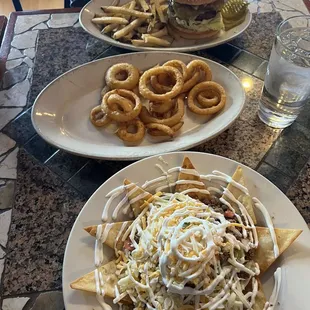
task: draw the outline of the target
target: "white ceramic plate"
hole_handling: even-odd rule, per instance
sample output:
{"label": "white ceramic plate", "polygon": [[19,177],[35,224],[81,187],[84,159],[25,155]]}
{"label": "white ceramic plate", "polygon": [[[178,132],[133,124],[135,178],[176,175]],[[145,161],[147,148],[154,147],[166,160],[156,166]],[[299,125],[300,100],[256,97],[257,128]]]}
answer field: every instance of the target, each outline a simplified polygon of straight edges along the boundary
{"label": "white ceramic plate", "polygon": [[[39,135],[51,144],[72,153],[87,157],[123,160],[132,160],[166,152],[186,149],[201,143],[219,134],[231,125],[241,112],[245,101],[245,94],[239,79],[227,68],[215,62],[196,56],[178,53],[160,52],[144,52],[142,53],[133,53],[106,58],[86,64],[69,71],[52,82],[38,95],[32,110],[32,122]],[[94,128],[89,119],[90,110],[100,103],[100,93],[104,85],[105,72],[111,65],[122,62],[128,62],[143,70],[151,67],[159,63],[163,63],[172,59],[178,59],[187,63],[194,59],[200,59],[205,61],[210,65],[213,75],[213,80],[219,83],[225,88],[227,95],[227,102],[224,109],[208,120],[187,110],[184,119],[185,123],[179,135],[172,141],[160,142],[147,134],[142,143],[138,146],[131,147],[125,146],[119,138],[105,128]]]}
{"label": "white ceramic plate", "polygon": [[[92,19],[95,15],[95,13],[102,13],[101,6],[107,6],[112,4],[114,0],[93,0],[86,4],[80,13],[79,19],[80,23],[84,30],[90,34],[98,39],[102,40],[109,44],[126,49],[138,51],[149,50],[173,51],[182,52],[195,51],[210,48],[224,43],[230,41],[241,34],[247,29],[251,22],[252,14],[248,11],[245,19],[243,23],[227,31],[222,31],[220,37],[210,40],[203,39],[197,40],[190,40],[184,39],[180,37],[175,40],[170,47],[138,47],[131,44],[124,43],[117,41],[113,39],[107,35],[101,33],[98,27],[92,23]],[[120,5],[124,3],[128,2],[128,0],[120,0]]]}
{"label": "white ceramic plate", "polygon": [[[105,195],[114,188],[121,185],[124,179],[127,178],[142,185],[147,180],[160,176],[160,170],[154,166],[158,163],[167,169],[176,166],[180,166],[185,155],[189,156],[198,171],[204,174],[216,169],[226,173],[232,175],[238,164],[237,162],[215,155],[191,152],[177,152],[163,155],[164,160],[168,162],[167,166],[160,162],[156,156],[139,161],[125,168],[113,176],[96,191],[82,209],[71,231],[66,248],[63,267],[63,292],[66,310],[79,310],[100,309],[94,295],[72,290],[69,285],[75,279],[94,269],[94,247],[95,239],[87,235],[83,227],[91,225],[100,224],[101,214],[106,201]],[[281,266],[283,279],[279,297],[279,305],[274,309],[289,310],[303,310],[308,309],[309,301],[310,271],[310,232],[304,220],[292,203],[278,188],[258,173],[242,164],[248,188],[252,196],[259,198],[274,219],[275,226],[282,228],[297,228],[305,230],[298,238],[263,277],[263,283],[265,294],[269,299],[273,286],[273,273],[276,267]],[[106,248],[106,259],[111,258],[111,249]],[[120,216],[117,220],[123,220]]]}

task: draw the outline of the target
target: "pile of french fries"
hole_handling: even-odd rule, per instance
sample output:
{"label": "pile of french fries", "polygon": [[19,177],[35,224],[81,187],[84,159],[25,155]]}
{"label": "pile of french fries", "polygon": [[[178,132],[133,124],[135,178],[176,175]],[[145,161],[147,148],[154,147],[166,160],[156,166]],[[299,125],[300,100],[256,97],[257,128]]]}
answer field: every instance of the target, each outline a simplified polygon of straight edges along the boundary
{"label": "pile of french fries", "polygon": [[167,25],[167,15],[168,5],[167,0],[151,0],[149,4],[144,0],[133,0],[119,7],[119,0],[115,0],[118,1],[109,6],[101,6],[102,13],[96,14],[92,21],[95,24],[100,28],[102,34],[107,34],[116,40],[142,47],[146,46],[153,47],[169,47],[174,39],[169,35]]}

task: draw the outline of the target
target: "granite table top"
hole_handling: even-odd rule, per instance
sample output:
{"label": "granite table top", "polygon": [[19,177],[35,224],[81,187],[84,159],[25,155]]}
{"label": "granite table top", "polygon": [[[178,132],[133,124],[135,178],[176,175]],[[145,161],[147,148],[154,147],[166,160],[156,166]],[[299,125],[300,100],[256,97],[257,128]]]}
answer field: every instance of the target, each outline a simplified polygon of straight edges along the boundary
{"label": "granite table top", "polygon": [[[103,57],[130,52],[109,46],[91,37],[80,28],[77,11],[54,10],[35,12],[13,13],[10,17],[0,52],[0,255],[0,307],[4,310],[55,310],[63,309],[61,273],[63,257],[68,236],[75,219],[83,205],[94,191],[109,177],[130,163],[129,162],[99,161],[71,155],[48,144],[37,135],[31,123],[30,114],[32,105],[37,95],[49,82],[73,67]],[[293,125],[284,130],[273,129],[260,122],[257,116],[258,102],[276,27],[282,19],[296,15],[309,14],[302,0],[249,0],[253,21],[247,31],[232,42],[207,50],[196,52],[200,56],[213,59],[225,65],[239,77],[246,91],[246,107],[238,119],[230,128],[214,139],[194,148],[193,150],[221,155],[238,161],[260,172],[280,188],[296,206],[308,224],[310,223],[310,104],[308,104]]]}

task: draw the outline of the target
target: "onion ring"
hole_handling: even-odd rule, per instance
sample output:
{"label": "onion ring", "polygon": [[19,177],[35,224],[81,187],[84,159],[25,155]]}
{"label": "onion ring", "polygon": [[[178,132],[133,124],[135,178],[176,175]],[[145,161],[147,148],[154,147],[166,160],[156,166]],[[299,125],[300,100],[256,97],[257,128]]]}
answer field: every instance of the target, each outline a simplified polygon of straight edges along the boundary
{"label": "onion ring", "polygon": [[[194,87],[192,89],[189,93],[187,101],[188,101],[188,108],[194,113],[202,115],[209,115],[217,113],[219,111],[225,106],[226,102],[226,93],[223,87],[215,82],[208,81],[206,82],[202,82],[198,84]],[[220,100],[218,104],[214,106],[205,108],[201,108],[199,107],[195,104],[195,100],[198,94],[202,92],[209,91],[211,90],[216,93]]]}
{"label": "onion ring", "polygon": [[212,79],[212,72],[208,64],[205,62],[201,60],[193,60],[187,65],[188,73],[190,76],[194,76],[193,75],[197,70],[202,71],[205,73],[205,77],[204,81],[211,81]]}
{"label": "onion ring", "polygon": [[92,109],[90,113],[90,119],[93,125],[97,127],[102,127],[107,125],[112,121],[102,110],[101,106],[99,105]]}
{"label": "onion ring", "polygon": [[[151,136],[165,136],[167,135],[166,132],[160,130],[154,129],[149,129],[148,132]],[[174,134],[178,131],[180,130],[184,123],[185,122],[180,122],[170,128],[174,131]]]}
{"label": "onion ring", "polygon": [[[171,91],[172,87],[170,81],[168,83],[168,79],[166,76],[160,78],[162,82],[159,82],[159,78],[156,77],[158,76],[152,76],[150,80],[151,85],[152,87],[156,92],[160,94],[164,94],[170,91]],[[161,76],[163,75],[158,75]]]}
{"label": "onion ring", "polygon": [[[138,142],[142,140],[144,138],[145,134],[145,127],[143,123],[139,119],[135,119],[125,123],[121,123],[117,132],[117,136],[124,141],[131,142]],[[132,133],[128,131],[131,125],[132,126],[134,127],[136,132]]]}
{"label": "onion ring", "polygon": [[[112,89],[125,89],[129,90],[134,89],[137,85],[139,81],[139,78],[140,74],[138,69],[132,65],[127,63],[120,63],[112,66],[107,70],[105,78],[106,80],[106,84]],[[128,75],[127,76],[125,80],[118,80],[117,75],[123,72],[124,72]]]}
{"label": "onion ring", "polygon": [[158,114],[163,114],[167,112],[173,108],[174,104],[172,100],[167,100],[169,101],[157,102],[149,102],[150,112],[160,113]]}
{"label": "onion ring", "polygon": [[157,123],[148,123],[150,124],[146,124],[146,128],[148,129],[160,131],[162,133],[164,133],[160,135],[166,135],[172,137],[173,137],[174,133],[175,133],[172,128],[169,127],[169,126]]}
{"label": "onion ring", "polygon": [[[174,98],[179,94],[182,89],[184,83],[182,75],[179,70],[173,67],[167,66],[152,68],[144,72],[140,79],[139,84],[139,91],[141,95],[147,99],[155,101],[163,101]],[[175,83],[170,91],[163,94],[156,94],[148,88],[147,84],[151,77],[155,75],[156,76],[161,73],[165,73],[173,75]]]}
{"label": "onion ring", "polygon": [[[171,78],[169,80],[169,76],[165,74],[158,74],[160,75],[151,77],[151,84],[154,90],[159,93],[162,94],[170,91],[172,87]],[[181,72],[184,82],[187,78],[188,74],[186,65],[181,61],[179,60],[170,60],[163,64],[163,66],[169,66],[173,67],[177,69]]]}
{"label": "onion ring", "polygon": [[163,119],[159,119],[155,117],[151,116],[150,112],[148,111],[146,107],[142,107],[142,109],[140,115],[140,119],[146,124],[152,123],[156,123],[166,125],[171,127],[175,125],[180,122],[180,121],[184,115],[185,111],[185,109],[183,97],[179,96],[177,99],[177,105],[176,103],[177,112],[172,116],[168,118]]}
{"label": "onion ring", "polygon": [[184,93],[189,91],[199,82],[200,78],[200,72],[195,72],[193,76],[188,80],[185,82],[181,91],[181,93]]}
{"label": "onion ring", "polygon": [[182,61],[178,60],[170,60],[163,64],[163,66],[170,66],[175,68],[179,70],[181,73],[183,77],[184,81],[187,80],[188,72],[187,67]]}
{"label": "onion ring", "polygon": [[121,112],[121,113],[126,112],[131,112],[133,109],[133,103],[128,99],[117,94],[112,94],[108,97],[107,101],[107,105],[110,110]]}
{"label": "onion ring", "polygon": [[217,94],[211,90],[207,91],[205,91],[198,94],[197,99],[198,103],[203,107],[210,107],[214,106],[218,104],[220,100]]}
{"label": "onion ring", "polygon": [[[111,91],[110,91],[103,96],[102,101],[101,107],[104,113],[105,113],[109,116],[108,117],[118,122],[127,122],[134,119],[135,118],[140,114],[142,106],[142,104],[139,97],[133,92],[128,90],[122,89],[116,89]],[[110,95],[112,95],[113,94],[117,94],[121,96],[131,100],[134,104],[132,111],[128,112],[112,111],[114,110],[109,109],[108,104],[107,102]]]}

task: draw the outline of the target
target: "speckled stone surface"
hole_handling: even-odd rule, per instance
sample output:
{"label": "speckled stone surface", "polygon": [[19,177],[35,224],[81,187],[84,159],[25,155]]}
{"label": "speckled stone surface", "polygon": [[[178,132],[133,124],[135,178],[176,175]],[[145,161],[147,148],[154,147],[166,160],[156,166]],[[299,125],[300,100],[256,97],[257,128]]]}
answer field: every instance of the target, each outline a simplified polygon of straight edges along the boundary
{"label": "speckled stone surface", "polygon": [[31,91],[29,97],[29,104],[32,104],[39,93],[46,85],[63,73],[77,66],[93,60],[105,51],[110,46],[93,38],[80,28],[66,28],[64,29],[59,29],[39,30],[39,34],[37,48],[34,71]]}
{"label": "speckled stone surface", "polygon": [[[58,150],[49,145],[36,134],[30,120],[30,106],[40,91],[50,82],[61,74],[72,68],[95,59],[125,53],[129,51],[107,45],[91,37],[82,28],[76,28],[78,15],[79,14],[53,14],[52,20],[42,22],[34,16],[17,19],[21,21],[30,21],[16,27],[18,33],[13,39],[7,69],[13,71],[14,84],[20,77],[19,67],[27,67],[27,81],[21,82],[0,93],[0,127],[2,133],[16,141],[16,146],[6,142],[0,150],[0,179],[3,172],[5,177],[17,180],[0,180],[0,208],[1,219],[5,218],[5,226],[0,224],[0,242],[5,248],[0,247],[0,309],[2,299],[7,310],[35,310],[40,309],[63,310],[61,291],[61,273],[63,256],[66,242],[74,220],[87,199],[106,179],[130,163],[126,162],[102,161],[77,157]],[[262,124],[257,117],[258,104],[268,60],[274,38],[275,26],[288,14],[300,14],[286,5],[289,0],[272,1],[248,0],[252,3],[249,8],[253,13],[253,23],[243,35],[231,42],[206,50],[193,53],[214,60],[225,65],[238,76],[246,92],[246,102],[245,107],[238,119],[231,127],[216,138],[195,148],[195,150],[217,154],[236,160],[258,170],[287,194],[309,224],[310,222],[310,109],[308,105],[293,125],[285,130],[275,130]],[[282,10],[280,14],[273,11],[281,3]],[[19,163],[16,176],[17,149],[21,150],[18,157]],[[43,29],[49,26],[66,28],[56,29]],[[26,297],[26,307],[19,297]],[[1,280],[1,271],[4,266],[5,271]],[[29,89],[29,96],[26,107],[26,97]],[[7,194],[11,199],[2,199]],[[19,114],[19,118],[12,119]]]}
{"label": "speckled stone surface", "polygon": [[232,45],[233,44],[252,53],[265,59],[268,59],[270,54],[274,39],[274,35],[276,30],[277,25],[282,21],[281,15],[277,12],[268,12],[270,13],[258,14],[253,14],[252,22],[246,31],[239,37],[232,41]]}
{"label": "speckled stone surface", "polygon": [[8,245],[8,252],[4,280],[4,295],[10,295],[20,293],[49,290],[61,288],[61,269],[64,251],[67,239],[73,223],[78,213],[85,202],[79,194],[59,179],[45,167],[41,165],[21,148],[18,158],[18,176],[16,186],[16,196]]}
{"label": "speckled stone surface", "polygon": [[308,162],[303,170],[300,174],[298,178],[287,192],[287,195],[302,215],[307,223],[310,224],[310,161],[308,161]]}
{"label": "speckled stone surface", "polygon": [[223,156],[240,162],[250,167],[255,169],[272,144],[276,139],[279,133],[258,121],[256,125],[252,125],[242,120],[238,119],[230,128],[217,137],[193,149],[193,150],[203,152],[211,153]]}

